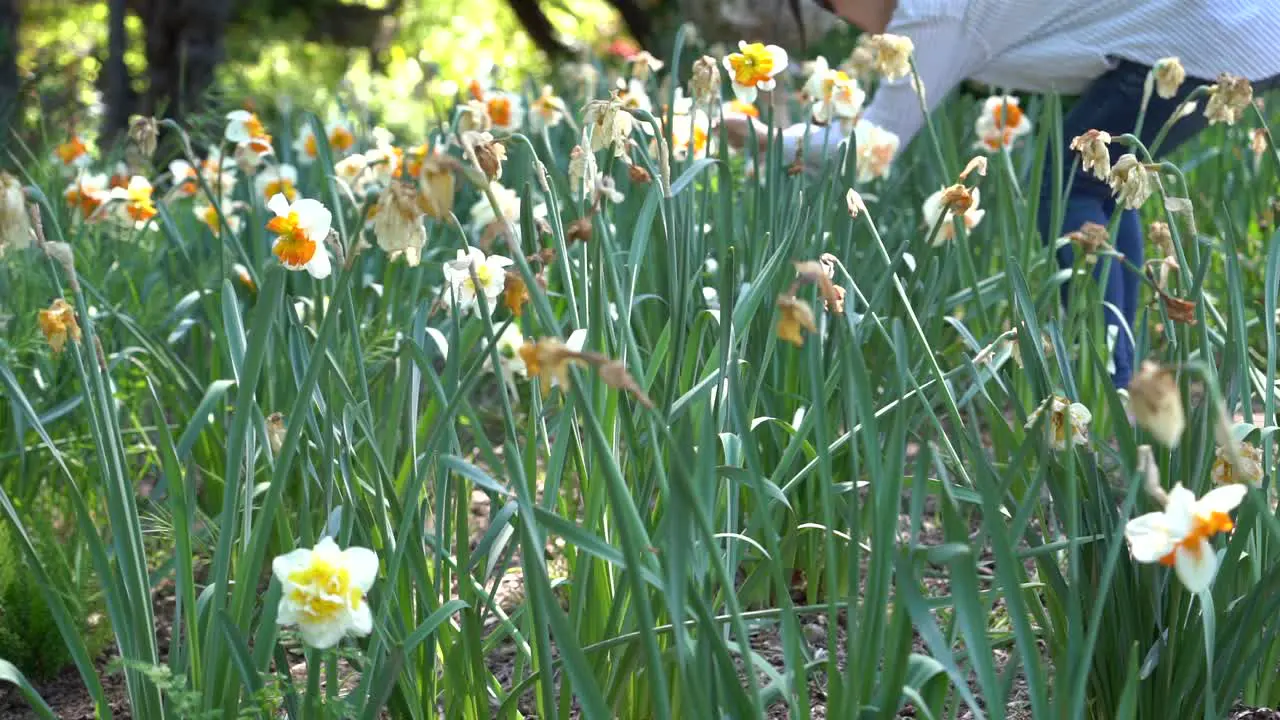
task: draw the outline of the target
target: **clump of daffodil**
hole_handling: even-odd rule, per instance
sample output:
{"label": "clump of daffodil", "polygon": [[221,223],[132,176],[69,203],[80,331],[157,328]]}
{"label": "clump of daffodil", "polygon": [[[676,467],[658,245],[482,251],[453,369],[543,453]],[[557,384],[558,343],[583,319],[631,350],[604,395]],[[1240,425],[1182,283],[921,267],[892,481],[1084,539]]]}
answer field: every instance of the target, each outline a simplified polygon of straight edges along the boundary
{"label": "clump of daffodil", "polygon": [[[223,224],[214,205],[204,202],[197,202],[192,208],[194,215],[216,235],[222,230]],[[242,226],[242,218],[234,212],[235,206],[229,203],[223,206],[227,229],[234,234],[239,234]]]}
{"label": "clump of daffodil", "polygon": [[739,41],[739,52],[730,54],[724,57],[723,64],[729,75],[734,93],[740,100],[750,103],[755,101],[758,91],[772,91],[776,85],[775,77],[788,67],[788,57],[786,51],[779,46]]}
{"label": "clump of daffodil", "polygon": [[801,330],[805,330],[811,333],[817,333],[815,318],[812,308],[805,300],[796,297],[792,294],[784,294],[779,296],[777,300],[778,316],[776,331],[778,337],[799,347],[803,346],[804,340]]}
{"label": "clump of daffodil", "polygon": [[110,193],[108,187],[108,177],[104,174],[97,174],[82,172],[76,178],[64,191],[63,196],[68,205],[74,210],[78,210],[81,217],[86,221],[100,217],[98,211],[110,198]]}
{"label": "clump of daffodil", "polygon": [[803,91],[806,101],[810,103],[812,115],[815,123],[823,125],[836,121],[843,122],[853,122],[861,110],[867,94],[860,88],[856,79],[851,77],[843,70],[831,68],[824,57],[820,56],[814,61],[812,72],[804,87]]}
{"label": "clump of daffodil", "polygon": [[1156,94],[1160,97],[1166,99],[1172,99],[1177,93],[1186,78],[1186,72],[1178,57],[1166,57],[1157,61],[1151,71],[1155,84]]}
{"label": "clump of daffodil", "polygon": [[29,246],[34,238],[34,232],[31,226],[23,189],[20,181],[9,173],[0,171],[0,257],[8,250],[18,250]]}
{"label": "clump of daffodil", "polygon": [[1046,400],[1029,415],[1024,429],[1029,430],[1036,426],[1042,414],[1047,412],[1049,416],[1047,426],[1048,440],[1052,449],[1062,451],[1068,449],[1068,444],[1084,446],[1088,444],[1088,427],[1092,419],[1092,414],[1083,404],[1070,401],[1063,397],[1055,395]]}
{"label": "clump of daffodil", "polygon": [[277,236],[272,245],[272,251],[285,268],[296,271],[304,270],[317,279],[328,277],[332,269],[329,254],[324,245],[331,230],[332,214],[321,202],[311,199],[300,199],[291,203],[283,194],[276,194],[269,200],[267,208],[275,215],[268,223],[266,229]]}
{"label": "clump of daffodil", "polygon": [[[354,133],[344,123],[332,121],[325,126],[326,138],[330,151],[334,157],[340,158],[352,149],[355,143]],[[319,141],[310,122],[304,122],[294,143],[295,153],[301,163],[309,164],[315,161],[319,156]]]}
{"label": "clump of daffodil", "polygon": [[423,212],[420,205],[417,188],[405,181],[395,181],[379,198],[373,223],[373,229],[378,244],[393,260],[403,255],[409,267],[416,267],[420,260],[421,250],[426,241],[426,234],[422,219]]}
{"label": "clump of daffodil", "polygon": [[1090,172],[1100,180],[1107,180],[1111,171],[1111,165],[1109,148],[1112,138],[1108,132],[1092,129],[1081,135],[1073,138],[1069,148],[1080,153],[1082,170]]}
{"label": "clump of daffodil", "polygon": [[1111,168],[1108,181],[1119,203],[1130,209],[1136,209],[1142,206],[1154,191],[1153,183],[1149,170],[1134,154],[1129,153],[1120,157]]}
{"label": "clump of daffodil", "polygon": [[1210,125],[1221,123],[1232,125],[1239,121],[1253,100],[1253,88],[1246,78],[1225,74],[1220,75],[1216,83],[1209,87],[1209,97],[1204,109],[1204,115],[1208,120]]}
{"label": "clump of daffodil", "polygon": [[38,314],[38,323],[50,347],[56,355],[64,349],[68,338],[75,342],[79,342],[81,338],[81,331],[77,322],[74,309],[64,298],[56,298],[49,308],[40,310]]}
{"label": "clump of daffodil", "polygon": [[365,596],[377,578],[379,562],[375,553],[367,548],[355,547],[340,549],[332,538],[325,536],[311,549],[301,548],[275,558],[272,564],[273,574],[283,589],[277,615],[277,623],[283,626],[296,626],[304,644],[317,649],[331,648],[348,635],[365,636],[372,632],[372,615]]}
{"label": "clump of daffodil", "polygon": [[1145,361],[1128,388],[1131,410],[1139,425],[1152,434],[1159,442],[1167,447],[1175,447],[1185,428],[1185,416],[1181,397],[1172,368],[1164,367],[1150,361]]}
{"label": "clump of daffodil", "polygon": [[1235,526],[1229,514],[1239,506],[1247,493],[1247,486],[1236,484],[1219,487],[1197,499],[1194,493],[1178,483],[1166,494],[1157,490],[1157,500],[1163,500],[1163,509],[1131,519],[1125,526],[1125,536],[1133,558],[1140,563],[1157,563],[1174,568],[1178,578],[1191,591],[1197,593],[1207,590],[1211,586],[1218,569],[1218,559],[1210,540],[1214,535],[1230,532]]}

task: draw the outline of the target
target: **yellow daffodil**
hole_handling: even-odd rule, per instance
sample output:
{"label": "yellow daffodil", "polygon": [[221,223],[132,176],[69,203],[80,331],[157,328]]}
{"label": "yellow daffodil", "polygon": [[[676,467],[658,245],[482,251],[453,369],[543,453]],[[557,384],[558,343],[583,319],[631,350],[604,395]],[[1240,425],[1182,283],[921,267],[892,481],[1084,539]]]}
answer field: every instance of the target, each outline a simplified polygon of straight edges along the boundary
{"label": "yellow daffodil", "polygon": [[1125,526],[1125,536],[1134,559],[1141,563],[1157,563],[1174,568],[1180,581],[1192,592],[1202,592],[1210,587],[1218,569],[1218,559],[1210,541],[1213,536],[1232,531],[1234,524],[1229,514],[1239,506],[1247,493],[1247,486],[1238,484],[1218,487],[1199,499],[1179,483],[1167,494],[1167,503],[1163,510],[1146,514],[1132,519]]}
{"label": "yellow daffodil", "polygon": [[786,51],[779,46],[756,43],[749,44],[744,41],[739,41],[739,52],[727,55],[723,60],[724,67],[728,72],[735,96],[742,101],[751,103],[755,101],[758,91],[772,91],[776,85],[775,77],[787,67],[788,59]]}
{"label": "yellow daffodil", "polygon": [[272,251],[286,268],[297,271],[304,270],[317,279],[323,279],[331,273],[331,262],[324,244],[329,234],[332,220],[331,212],[321,203],[312,199],[300,199],[292,203],[282,194],[276,194],[269,200],[267,208],[275,215],[265,227],[277,236],[272,246]]}
{"label": "yellow daffodil", "polygon": [[567,388],[570,382],[569,369],[571,365],[587,366],[586,358],[581,351],[581,343],[585,338],[585,333],[574,332],[577,337],[576,349],[573,336],[567,344],[555,338],[547,337],[540,338],[533,342],[525,342],[517,349],[517,353],[524,364],[528,376],[542,378],[544,394],[553,385],[559,385]]}
{"label": "yellow daffodil", "polygon": [[824,57],[819,56],[813,63],[812,72],[803,89],[804,98],[811,104],[812,115],[816,123],[826,125],[834,120],[851,121],[855,119],[861,110],[866,97],[865,93],[859,86],[856,80],[843,71],[830,67]]}
{"label": "yellow daffodil", "polygon": [[523,120],[523,104],[520,96],[513,93],[497,92],[488,95],[484,101],[488,115],[494,128],[512,132],[518,130]]}
{"label": "yellow daffodil", "polygon": [[62,298],[56,298],[50,308],[40,310],[38,314],[38,323],[48,343],[55,354],[60,352],[64,349],[68,338],[78,343],[81,338],[81,331],[77,322],[73,307]]}
{"label": "yellow daffodil", "polygon": [[147,179],[141,176],[134,176],[129,181],[127,188],[113,188],[110,195],[111,199],[123,201],[122,206],[125,217],[139,229],[143,228],[158,212],[152,200],[153,187]]}
{"label": "yellow daffodil", "polygon": [[303,640],[308,646],[319,649],[331,648],[348,635],[365,636],[372,631],[372,615],[365,596],[377,578],[379,562],[375,553],[367,548],[352,547],[342,550],[330,537],[325,537],[312,549],[298,549],[274,559],[272,565],[273,574],[283,589],[277,615],[277,623],[284,626],[296,626]]}

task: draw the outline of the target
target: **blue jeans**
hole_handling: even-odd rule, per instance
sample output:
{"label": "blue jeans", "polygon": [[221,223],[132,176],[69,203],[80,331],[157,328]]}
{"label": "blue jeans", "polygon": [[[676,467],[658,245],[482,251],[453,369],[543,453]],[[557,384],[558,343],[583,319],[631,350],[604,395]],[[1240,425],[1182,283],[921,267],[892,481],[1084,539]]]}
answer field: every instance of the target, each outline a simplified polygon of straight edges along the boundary
{"label": "blue jeans", "polygon": [[[1063,119],[1065,143],[1091,129],[1103,130],[1114,136],[1134,132],[1149,66],[1122,60],[1118,65],[1091,83]],[[1090,222],[1108,226],[1118,207],[1107,183],[1077,167],[1073,177],[1063,177],[1063,189],[1070,185],[1061,228],[1052,228],[1053,174],[1060,168],[1071,168],[1075,153],[1064,145],[1058,158],[1052,152],[1045,165],[1037,224],[1046,245]],[[1121,389],[1128,386],[1133,371],[1134,350],[1131,338],[1137,315],[1141,281],[1136,272],[1114,260],[1108,263],[1104,257],[1095,268],[1095,278],[1100,279],[1102,268],[1109,265],[1104,296],[1104,315],[1107,326],[1119,326],[1114,349],[1114,384]],[[1165,99],[1153,92],[1139,138],[1149,148],[1162,127],[1192,91],[1210,80],[1188,78],[1173,98]],[[1144,250],[1140,216],[1137,210],[1121,209],[1115,247],[1134,267],[1142,267]],[[1206,126],[1201,99],[1194,113],[1174,123],[1154,155],[1158,158],[1184,143]],[[1073,267],[1074,251],[1069,244],[1056,253],[1061,267]],[[1112,162],[1130,150],[1114,142],[1110,147]],[[1253,86],[1259,90],[1275,85],[1277,78]],[[1068,289],[1064,284],[1061,295],[1065,306]]]}

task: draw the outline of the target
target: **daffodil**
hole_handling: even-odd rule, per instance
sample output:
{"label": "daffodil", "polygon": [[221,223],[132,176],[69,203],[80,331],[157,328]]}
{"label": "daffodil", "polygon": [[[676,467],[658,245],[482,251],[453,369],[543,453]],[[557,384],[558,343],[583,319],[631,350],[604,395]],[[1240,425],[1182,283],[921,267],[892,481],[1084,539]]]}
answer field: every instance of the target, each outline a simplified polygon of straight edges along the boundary
{"label": "daffodil", "polygon": [[198,189],[197,170],[184,159],[175,159],[169,163],[169,172],[175,194],[181,197],[193,197]]}
{"label": "daffodil", "polygon": [[78,343],[81,338],[81,331],[77,322],[73,307],[62,298],[56,298],[49,308],[40,310],[38,314],[38,323],[48,343],[55,354],[60,352],[64,349],[68,338]]}
{"label": "daffodil", "polygon": [[1231,460],[1231,454],[1226,447],[1218,446],[1215,453],[1215,459],[1211,467],[1210,476],[1214,483],[1224,485],[1236,483],[1257,484],[1261,482],[1264,476],[1262,449],[1246,441],[1240,441],[1236,447],[1239,462]]}
{"label": "daffodil", "polygon": [[1167,503],[1162,511],[1148,513],[1130,520],[1125,526],[1125,536],[1134,559],[1141,563],[1158,563],[1175,569],[1178,579],[1192,592],[1202,592],[1210,587],[1218,569],[1218,558],[1209,540],[1217,534],[1230,532],[1235,526],[1229,514],[1239,506],[1247,493],[1247,486],[1236,484],[1216,488],[1200,498],[1179,483],[1168,494]]}
{"label": "daffodil", "polygon": [[213,148],[201,163],[200,172],[210,189],[216,193],[220,193],[221,197],[229,197],[234,190],[237,180],[235,171],[236,165],[234,158],[230,159],[225,158],[218,149]]}
{"label": "daffodil", "polygon": [[1154,80],[1157,94],[1163,99],[1172,99],[1186,79],[1186,72],[1178,57],[1167,57],[1157,61],[1151,70]]}
{"label": "daffodil", "polygon": [[811,104],[812,115],[816,123],[825,125],[835,120],[852,121],[861,111],[866,95],[855,80],[842,70],[831,68],[824,57],[820,56],[812,63],[812,71],[803,88],[804,99]]}
{"label": "daffodil", "polygon": [[1081,168],[1087,172],[1091,172],[1098,180],[1107,180],[1111,170],[1110,152],[1109,148],[1112,138],[1108,132],[1092,129],[1074,138],[1070,145],[1070,149],[1078,151],[1081,157]]}
{"label": "daffodil", "polygon": [[1132,379],[1128,389],[1131,409],[1137,422],[1162,444],[1168,447],[1176,446],[1186,426],[1185,415],[1180,393],[1173,370],[1150,361],[1145,361],[1136,375]]}
{"label": "daffodil", "polygon": [[344,183],[357,199],[362,199],[366,194],[365,170],[369,164],[364,154],[354,153],[335,163],[334,168],[335,177]]}
{"label": "daffodil", "polygon": [[689,114],[673,115],[672,154],[678,160],[684,160],[692,153],[693,157],[698,158],[706,156],[708,150],[710,137],[710,119],[703,110],[698,109]]}
{"label": "daffodil", "polygon": [[456,259],[444,263],[444,275],[447,286],[444,295],[445,303],[462,311],[474,310],[482,297],[491,313],[496,306],[497,300],[502,294],[506,280],[506,268],[514,264],[511,259],[497,255],[487,256],[477,247],[469,247],[465,250],[458,250]]}
{"label": "daffodil", "polygon": [[65,200],[71,208],[78,209],[84,219],[90,219],[106,201],[111,197],[107,187],[108,179],[105,174],[99,174],[81,173],[64,191],[63,195]]}
{"label": "daffodil", "polygon": [[530,111],[530,119],[532,128],[536,131],[553,128],[561,123],[566,113],[566,107],[563,100],[555,95],[551,86],[547,85],[543,87],[540,95],[531,102]]}
{"label": "daffodil", "polygon": [[456,187],[454,172],[453,159],[433,150],[425,155],[421,161],[420,171],[412,176],[418,180],[421,207],[428,216],[437,219],[447,218],[452,211]]}
{"label": "daffodil", "polygon": [[1232,125],[1239,121],[1253,100],[1253,89],[1248,80],[1241,77],[1223,73],[1213,85],[1209,86],[1209,97],[1203,112],[1210,125],[1221,123]]}
{"label": "daffodil", "polygon": [[291,203],[282,193],[270,197],[267,207],[274,215],[265,228],[277,236],[272,245],[272,251],[286,268],[297,271],[304,270],[317,279],[323,279],[331,273],[331,261],[324,245],[331,229],[332,214],[321,202],[311,199],[300,199]]}
{"label": "daffodil", "polygon": [[58,145],[53,151],[53,159],[63,170],[72,173],[81,171],[91,163],[92,159],[87,147],[80,137],[73,134],[68,140]]}
{"label": "daffodil", "polygon": [[857,179],[858,183],[866,183],[878,178],[885,178],[890,175],[893,161],[898,151],[901,142],[898,135],[868,121],[858,120],[854,127],[854,138],[856,146],[856,157]]}
{"label": "daffodil", "polygon": [[275,558],[272,564],[273,574],[283,589],[277,615],[277,623],[284,626],[296,626],[304,642],[310,647],[324,649],[332,647],[348,635],[365,636],[372,631],[372,615],[365,596],[377,578],[379,563],[376,553],[368,549],[357,547],[342,549],[329,537],[325,537],[312,549],[301,548]]}
{"label": "daffodil", "polygon": [[932,242],[936,246],[955,240],[956,231],[953,221],[955,217],[960,217],[966,230],[971,231],[978,225],[985,215],[985,211],[980,208],[980,191],[976,187],[970,192],[965,203],[967,207],[962,209],[947,197],[947,188],[943,188],[926,198],[922,211],[927,228],[931,231],[941,218],[942,224]]}
{"label": "daffodil", "polygon": [[817,333],[814,314],[807,301],[788,295],[777,298],[777,303],[779,314],[776,331],[778,337],[799,347],[803,345],[804,340],[801,330],[806,330],[811,333]]}
{"label": "daffodil", "polygon": [[1120,157],[1112,166],[1108,181],[1119,203],[1126,208],[1133,209],[1141,207],[1154,191],[1153,182],[1145,165],[1131,152]]}
{"label": "daffodil", "polygon": [[[525,345],[525,339],[517,322],[512,322],[507,324],[496,340],[496,348],[499,358],[499,373],[503,380],[504,384],[513,397],[517,396],[514,382],[516,377],[528,378],[528,368],[520,351]],[[492,372],[492,360],[486,359],[484,367]]]}
{"label": "daffodil", "polygon": [[722,104],[721,111],[724,116],[729,117],[738,116],[760,119],[760,111],[754,104],[734,98]]}
{"label": "daffodil", "polygon": [[[216,209],[212,204],[200,202],[194,205],[192,209],[194,215],[216,235],[221,231],[222,223]],[[242,218],[232,212],[228,206],[224,205],[225,216],[227,221],[227,229],[234,234],[239,234],[242,226]]]}
{"label": "daffodil", "polygon": [[722,62],[728,72],[735,96],[746,102],[754,102],[758,91],[772,91],[776,85],[775,77],[787,67],[788,59],[786,51],[779,46],[739,41],[739,52],[727,55]]}
{"label": "daffodil", "polygon": [[871,36],[868,40],[866,46],[869,51],[876,71],[880,73],[886,81],[894,81],[911,74],[910,58],[914,50],[914,44],[909,37],[886,33]]}
{"label": "daffodil", "polygon": [[[329,122],[325,128],[327,143],[332,154],[337,157],[341,157],[351,150],[355,142],[354,134],[345,124],[338,122]],[[308,164],[316,160],[319,156],[319,144],[311,123],[307,122],[303,124],[294,145],[295,152],[301,163]]]}
{"label": "daffodil", "polygon": [[431,144],[425,143],[419,145],[410,147],[406,149],[401,153],[404,161],[403,173],[408,178],[415,179],[419,177],[422,171],[424,161],[431,154],[432,150]]}
{"label": "daffodil", "polygon": [[123,201],[121,205],[125,217],[139,229],[143,228],[158,212],[152,200],[153,187],[145,177],[135,176],[130,179],[127,188],[113,188],[110,195],[111,199]]}
{"label": "daffodil", "polygon": [[399,175],[403,161],[403,151],[399,148],[389,145],[380,145],[366,151],[364,155],[368,173],[366,181],[369,185],[366,192],[371,192],[379,189],[389,187],[394,179]]}
{"label": "daffodil", "polygon": [[228,122],[224,133],[225,139],[239,146],[247,147],[259,155],[264,155],[273,153],[272,138],[267,132],[257,115],[246,110],[234,110],[225,115]]}
{"label": "daffodil", "polygon": [[584,127],[590,130],[591,141],[590,150],[594,152],[611,147],[616,157],[622,158],[626,157],[631,133],[634,126],[634,118],[625,108],[621,101],[615,99],[593,101],[585,107],[583,118]]}
{"label": "daffodil", "polygon": [[[499,225],[504,218],[514,224],[518,233],[522,202],[515,190],[506,187],[495,181],[490,186],[498,201],[501,217],[496,214],[487,197],[483,196],[469,209],[470,225],[473,232],[483,237],[496,231],[492,226]],[[545,218],[547,214],[547,205],[539,203],[533,208],[533,217],[538,218]]]}
{"label": "daffodil", "polygon": [[1055,450],[1062,451],[1068,448],[1068,442],[1074,445],[1086,445],[1088,441],[1087,429],[1092,419],[1092,413],[1082,403],[1072,402],[1060,396],[1053,396],[1036,408],[1028,417],[1025,429],[1033,429],[1044,411],[1049,413],[1048,428],[1049,445]]}
{"label": "daffodil", "polygon": [[689,85],[692,98],[697,102],[705,107],[720,99],[721,87],[720,69],[714,58],[709,56],[702,56],[693,63]]}
{"label": "daffodil", "polygon": [[402,255],[410,267],[416,266],[420,260],[421,250],[427,240],[422,220],[423,213],[418,202],[418,193],[416,187],[404,181],[398,181],[384,191],[376,206],[377,212],[373,221],[373,230],[379,246],[394,260]]}
{"label": "daffodil", "polygon": [[1032,123],[1019,106],[1019,98],[1012,96],[992,96],[984,101],[982,111],[975,122],[975,132],[978,138],[975,148],[989,152],[997,152],[1003,148],[1011,147],[1020,138],[1033,131]]}
{"label": "daffodil", "polygon": [[513,93],[495,92],[488,95],[484,101],[488,115],[494,128],[512,132],[518,130],[523,120],[523,104],[520,96]]}
{"label": "daffodil", "polygon": [[292,164],[282,163],[268,168],[255,176],[254,183],[260,197],[268,200],[278,194],[285,196],[286,200],[293,201],[298,195],[296,187],[298,176],[296,168]]}
{"label": "daffodil", "polygon": [[525,342],[518,349],[518,353],[525,365],[527,374],[544,380],[543,393],[548,392],[551,387],[556,385],[568,387],[570,382],[569,369],[572,365],[587,366],[587,359],[582,350],[586,337],[585,330],[576,330],[566,343],[551,337],[538,338],[535,342]]}
{"label": "daffodil", "polygon": [[630,110],[640,110],[652,113],[653,105],[643,82],[634,78],[628,81],[620,78],[617,83],[616,97],[623,106]]}

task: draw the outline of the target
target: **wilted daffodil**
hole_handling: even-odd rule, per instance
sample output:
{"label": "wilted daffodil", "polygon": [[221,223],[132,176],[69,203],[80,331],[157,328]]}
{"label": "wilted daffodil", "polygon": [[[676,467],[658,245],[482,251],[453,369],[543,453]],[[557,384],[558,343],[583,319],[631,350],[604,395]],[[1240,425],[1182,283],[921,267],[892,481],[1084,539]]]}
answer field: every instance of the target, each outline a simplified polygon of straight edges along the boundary
{"label": "wilted daffodil", "polygon": [[1222,485],[1241,483],[1252,485],[1260,483],[1264,476],[1262,449],[1246,441],[1240,441],[1237,446],[1238,462],[1233,461],[1228,448],[1221,446],[1217,447],[1214,461],[1211,467],[1210,476],[1214,483]]}
{"label": "wilted daffodil", "polygon": [[60,353],[64,348],[68,338],[76,342],[81,339],[81,331],[77,322],[73,307],[62,298],[56,298],[50,308],[40,310],[38,314],[38,323],[50,346],[54,353]]}
{"label": "wilted daffodil", "polygon": [[755,101],[758,91],[772,91],[776,85],[775,77],[787,67],[788,59],[786,51],[779,46],[739,41],[739,52],[727,55],[722,62],[728,72],[734,93],[740,100],[750,103]]}
{"label": "wilted daffodil", "polygon": [[1050,447],[1060,451],[1067,449],[1069,442],[1074,445],[1086,445],[1088,441],[1087,429],[1092,419],[1092,413],[1082,404],[1077,402],[1073,403],[1060,396],[1054,396],[1044,402],[1029,415],[1024,429],[1031,430],[1044,412],[1049,411],[1048,431]]}
{"label": "wilted daffodil", "polygon": [[1112,139],[1108,132],[1092,129],[1081,135],[1073,138],[1069,148],[1080,153],[1082,170],[1090,172],[1100,180],[1107,180],[1111,170],[1109,147]]}
{"label": "wilted daffodil", "polygon": [[1165,509],[1134,518],[1125,525],[1125,536],[1134,559],[1142,563],[1157,563],[1174,568],[1180,581],[1192,592],[1202,592],[1210,587],[1218,569],[1218,558],[1209,540],[1215,535],[1232,531],[1234,524],[1229,514],[1238,507],[1247,493],[1247,486],[1238,484],[1218,487],[1199,499],[1179,483],[1168,494]]}
{"label": "wilted daffodil", "polygon": [[275,216],[266,225],[267,230],[277,235],[271,250],[286,268],[297,271],[304,270],[317,279],[323,279],[331,273],[331,262],[324,244],[331,230],[332,214],[322,203],[312,199],[301,199],[291,204],[283,194],[275,194],[268,203],[268,208]]}
{"label": "wilted daffodil", "polygon": [[301,548],[275,558],[272,564],[273,574],[283,587],[276,622],[284,626],[296,626],[304,643],[313,648],[324,649],[332,647],[349,635],[366,636],[372,631],[372,615],[365,596],[376,580],[379,564],[376,554],[367,548],[353,547],[342,550],[330,537],[325,537],[312,549]]}
{"label": "wilted daffodil", "polygon": [[786,295],[778,297],[777,304],[779,313],[776,331],[778,337],[799,347],[803,345],[804,340],[801,330],[806,330],[811,333],[816,333],[817,329],[813,310],[807,302],[791,295]]}
{"label": "wilted daffodil", "polygon": [[410,267],[416,266],[420,259],[421,250],[427,240],[422,219],[423,213],[419,205],[417,188],[408,182],[397,181],[384,191],[376,206],[373,228],[379,246],[393,259],[403,256]]}

